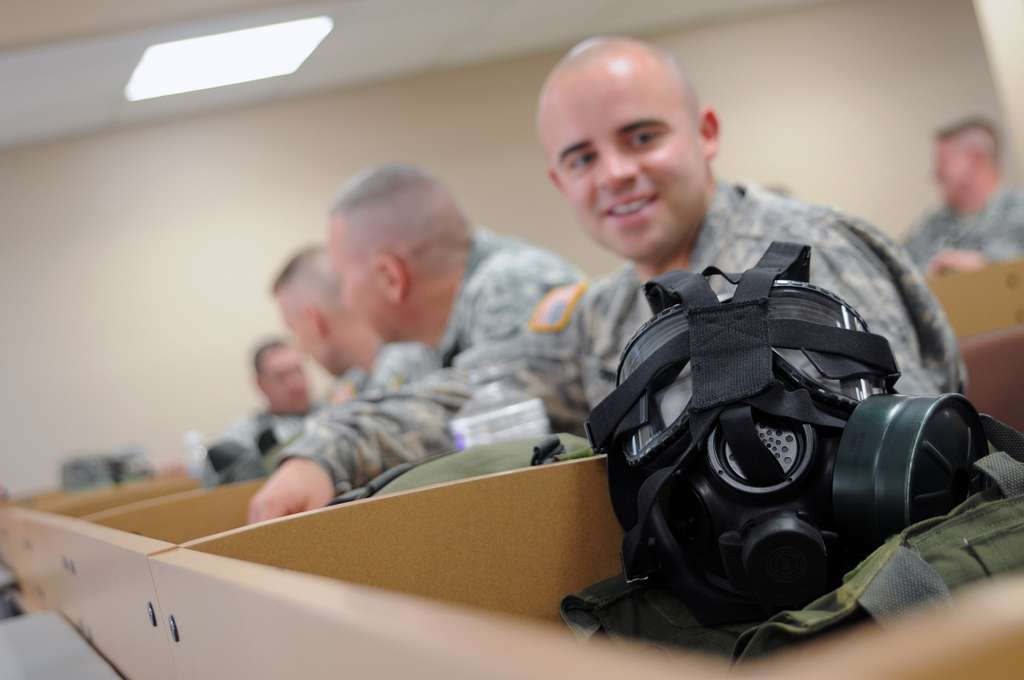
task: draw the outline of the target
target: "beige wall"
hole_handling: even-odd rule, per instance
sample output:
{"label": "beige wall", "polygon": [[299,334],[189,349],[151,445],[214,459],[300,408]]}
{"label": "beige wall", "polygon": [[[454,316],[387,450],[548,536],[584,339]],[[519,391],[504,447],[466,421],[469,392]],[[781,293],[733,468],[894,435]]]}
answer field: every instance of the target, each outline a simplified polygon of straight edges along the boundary
{"label": "beige wall", "polygon": [[[178,454],[183,430],[194,427],[211,436],[257,402],[248,385],[247,350],[256,337],[280,326],[265,289],[287,252],[322,235],[322,212],[340,181],[369,163],[400,159],[424,163],[449,180],[476,219],[500,232],[515,233],[571,255],[595,275],[611,270],[616,262],[587,241],[547,181],[532,130],[534,97],[554,54],[381,84],[304,99],[31,147],[0,154],[0,302],[4,311],[3,398],[0,411],[6,442],[0,455],[0,482],[18,491],[52,484],[58,460],[70,451],[138,442],[160,457]],[[998,117],[998,107],[970,0],[869,0],[699,27],[666,35],[660,40],[687,64],[705,100],[718,106],[725,140],[717,168],[727,177],[785,184],[799,197],[844,206],[897,234],[933,199],[929,176],[929,131],[952,118],[974,111]]]}
{"label": "beige wall", "polygon": [[1024,170],[1021,164],[1024,159],[1024,0],[973,0],[989,60],[1007,125],[1004,131],[1008,143],[1013,150],[1017,161],[1015,169],[1019,177]]}

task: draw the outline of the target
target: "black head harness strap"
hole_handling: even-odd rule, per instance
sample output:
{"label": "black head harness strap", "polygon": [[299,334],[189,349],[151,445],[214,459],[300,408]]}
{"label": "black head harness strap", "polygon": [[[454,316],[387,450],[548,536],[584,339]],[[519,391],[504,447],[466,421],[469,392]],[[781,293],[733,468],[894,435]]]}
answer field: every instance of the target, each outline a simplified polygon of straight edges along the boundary
{"label": "black head harness strap", "polygon": [[639,423],[624,421],[647,391],[654,377],[673,364],[680,368],[688,362],[692,365],[694,392],[690,407],[694,412],[707,410],[753,396],[767,389],[773,381],[771,343],[768,315],[768,295],[774,281],[781,276],[806,282],[809,269],[810,247],[774,241],[755,267],[740,276],[737,291],[745,299],[727,304],[720,304],[705,275],[686,271],[669,272],[645,284],[645,294],[653,313],[657,315],[674,306],[689,314],[689,331],[680,334],[653,353],[610,395],[593,409],[586,426],[594,450],[606,452],[618,433],[635,429]]}

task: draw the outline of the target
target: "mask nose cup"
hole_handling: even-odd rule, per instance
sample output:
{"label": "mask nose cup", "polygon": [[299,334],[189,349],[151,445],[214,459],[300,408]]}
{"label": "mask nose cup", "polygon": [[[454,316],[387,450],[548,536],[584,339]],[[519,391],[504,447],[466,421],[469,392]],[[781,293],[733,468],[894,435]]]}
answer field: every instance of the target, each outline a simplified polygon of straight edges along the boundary
{"label": "mask nose cup", "polygon": [[836,521],[844,535],[865,549],[871,549],[910,524],[949,512],[978,487],[977,477],[972,468],[973,463],[987,453],[987,442],[979,416],[968,400],[958,393],[937,396],[877,395],[864,400],[853,413],[842,435],[836,459],[833,480],[833,499]]}

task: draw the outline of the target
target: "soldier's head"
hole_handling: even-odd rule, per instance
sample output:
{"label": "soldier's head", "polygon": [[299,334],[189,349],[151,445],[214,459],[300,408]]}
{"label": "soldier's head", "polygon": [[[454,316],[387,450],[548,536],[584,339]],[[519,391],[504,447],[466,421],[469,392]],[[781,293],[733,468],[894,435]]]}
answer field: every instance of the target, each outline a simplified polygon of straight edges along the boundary
{"label": "soldier's head", "polygon": [[284,339],[272,338],[260,343],[255,349],[253,355],[253,364],[257,387],[265,396],[270,412],[277,414],[303,414],[310,410],[310,391],[301,353]]}
{"label": "soldier's head", "polygon": [[999,177],[999,140],[995,126],[984,118],[972,117],[952,124],[937,131],[935,135],[934,152],[934,174],[944,203],[955,210],[966,213],[980,210],[998,185]]}
{"label": "soldier's head", "polygon": [[700,105],[693,87],[672,57],[655,46],[626,38],[594,38],[575,46],[550,73],[540,95],[537,123],[550,177],[596,240],[619,255],[632,260],[645,277],[685,264],[714,193],[714,181],[710,165],[718,150],[718,120],[713,110]]}
{"label": "soldier's head", "polygon": [[435,178],[420,168],[407,165],[384,165],[367,170],[344,186],[329,210],[329,249],[336,270],[342,272],[345,303],[367,319],[385,341],[416,341],[431,345],[439,341],[465,268],[471,243],[471,230],[453,195]]}
{"label": "soldier's head", "polygon": [[300,349],[316,361],[331,374],[338,376],[354,366],[370,370],[381,340],[358,314],[351,312],[344,304],[339,286],[339,280],[332,268],[325,248],[321,244],[301,249],[289,259],[274,281],[272,291],[286,327],[295,335]]}

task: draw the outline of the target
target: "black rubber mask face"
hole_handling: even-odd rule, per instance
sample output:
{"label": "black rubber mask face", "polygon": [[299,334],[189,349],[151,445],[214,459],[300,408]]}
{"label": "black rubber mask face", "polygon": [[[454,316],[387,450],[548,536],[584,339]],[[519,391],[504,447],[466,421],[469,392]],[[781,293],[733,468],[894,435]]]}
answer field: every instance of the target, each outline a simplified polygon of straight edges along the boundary
{"label": "black rubber mask face", "polygon": [[[690,401],[693,383],[688,357],[682,354],[675,363],[668,366],[652,380],[646,394],[636,403],[619,430],[626,432],[632,419],[636,427],[622,438],[622,453],[631,464],[640,464],[650,459],[670,440],[679,435]],[[851,376],[842,356],[797,348],[772,348],[775,374],[790,388],[803,387],[815,397],[850,410],[866,397],[887,392],[883,379],[873,375]],[[843,329],[865,332],[869,329],[857,312],[835,295],[806,283],[781,281],[773,285],[768,320],[797,320]],[[638,331],[625,350],[619,367],[618,384],[624,382],[651,355],[667,346],[690,328],[689,314],[681,308],[669,308],[654,318]]]}

